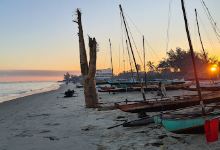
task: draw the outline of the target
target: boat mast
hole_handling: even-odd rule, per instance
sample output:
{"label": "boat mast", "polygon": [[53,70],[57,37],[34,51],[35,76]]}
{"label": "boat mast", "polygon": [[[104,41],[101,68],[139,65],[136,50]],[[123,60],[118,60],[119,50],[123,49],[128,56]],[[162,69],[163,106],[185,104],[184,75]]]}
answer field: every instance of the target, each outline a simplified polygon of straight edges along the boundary
{"label": "boat mast", "polygon": [[195,59],[193,47],[191,40],[190,34],[188,26],[188,21],[186,15],[185,7],[184,2],[184,0],[181,0],[183,14],[185,25],[185,27],[187,35],[189,45],[190,49],[191,56],[193,64],[194,74],[196,82],[196,85],[197,89],[200,102],[200,104],[202,107],[202,113],[205,114],[205,110],[202,98],[200,86],[198,78],[196,66],[195,61]]}
{"label": "boat mast", "polygon": [[109,38],[110,49],[110,53],[111,61],[112,73],[112,79],[114,74],[113,73],[113,67],[112,54],[111,42]]}
{"label": "boat mast", "polygon": [[123,73],[125,73],[125,59],[124,54],[125,56],[124,51],[124,45],[123,47],[123,69],[124,69]]}
{"label": "boat mast", "polygon": [[206,63],[208,63],[208,60],[207,55],[204,48],[201,36],[200,31],[200,29],[198,21],[198,16],[197,11],[195,8],[195,13],[196,17],[197,27],[200,40],[201,45],[202,47],[203,55],[205,59]]}
{"label": "boat mast", "polygon": [[144,35],[143,38],[143,50],[144,64],[144,73],[145,85],[146,87],[146,68],[145,55],[145,48],[144,39]]}
{"label": "boat mast", "polygon": [[136,61],[133,50],[130,38],[129,36],[127,27],[124,15],[122,8],[122,7],[123,6],[119,5],[120,10],[122,18],[123,18],[123,22],[125,27],[126,32],[129,44],[132,54],[135,65],[135,66],[137,73],[137,77],[138,79],[141,83],[141,91],[144,101],[146,101],[145,92],[144,94],[143,84],[140,78],[139,73],[139,72]]}
{"label": "boat mast", "polygon": [[134,78],[132,66],[130,55],[129,48],[127,40],[126,41],[126,45],[128,53],[129,61],[131,70],[130,70],[132,75],[132,79],[134,83]]}

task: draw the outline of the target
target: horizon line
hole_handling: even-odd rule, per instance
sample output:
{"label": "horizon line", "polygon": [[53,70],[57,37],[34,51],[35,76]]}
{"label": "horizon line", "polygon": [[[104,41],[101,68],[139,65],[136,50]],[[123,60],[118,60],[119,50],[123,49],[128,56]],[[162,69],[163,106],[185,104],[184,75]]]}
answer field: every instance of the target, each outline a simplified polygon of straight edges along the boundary
{"label": "horizon line", "polygon": [[0,69],[0,71],[67,71],[76,72],[80,72],[80,70],[53,70],[47,69],[49,70],[45,69]]}

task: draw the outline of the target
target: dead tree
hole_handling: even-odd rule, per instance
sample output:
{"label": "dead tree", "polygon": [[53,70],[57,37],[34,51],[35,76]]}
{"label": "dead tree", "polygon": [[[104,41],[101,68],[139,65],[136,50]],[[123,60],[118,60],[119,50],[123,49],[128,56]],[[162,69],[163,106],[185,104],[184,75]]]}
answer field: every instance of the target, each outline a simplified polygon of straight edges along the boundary
{"label": "dead tree", "polygon": [[80,57],[80,61],[81,73],[83,77],[84,87],[85,104],[87,108],[94,108],[98,107],[98,100],[97,96],[95,79],[96,67],[97,49],[97,43],[95,38],[91,38],[89,37],[90,58],[89,64],[88,64],[86,51],[83,33],[81,18],[81,13],[79,9],[77,9],[77,21],[73,21],[76,22],[78,24],[79,34],[78,32],[79,38],[79,45]]}

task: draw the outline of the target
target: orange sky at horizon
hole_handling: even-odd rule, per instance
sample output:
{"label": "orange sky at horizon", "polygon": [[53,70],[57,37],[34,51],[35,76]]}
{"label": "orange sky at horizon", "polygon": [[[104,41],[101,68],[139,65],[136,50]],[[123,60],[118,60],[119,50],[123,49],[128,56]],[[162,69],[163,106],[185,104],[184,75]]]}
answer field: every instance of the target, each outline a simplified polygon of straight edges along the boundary
{"label": "orange sky at horizon", "polygon": [[[6,65],[0,69],[1,70],[39,70],[64,71],[68,70],[73,71],[79,71],[80,73],[80,64],[79,60],[75,60],[73,58],[73,62],[70,64],[68,63],[71,61],[67,60],[59,60],[63,62],[61,63],[57,63],[57,65],[49,65],[51,64],[45,65],[45,60],[44,62],[43,60],[44,64],[32,65],[26,68],[27,64],[24,64],[16,68],[15,68],[12,66]],[[108,55],[108,51],[107,51],[103,53],[107,53],[106,56],[99,51],[97,54],[97,69],[102,69],[111,68],[110,61],[110,56]],[[113,54],[113,61],[114,73],[117,74],[123,71],[124,69],[123,57],[121,56],[119,65],[119,56]],[[158,57],[160,57],[159,59],[151,57],[151,59],[146,59],[146,61],[152,61],[157,65],[159,61],[166,57],[165,54],[163,54]],[[220,46],[215,49],[219,49],[219,51],[215,50],[214,51],[219,52],[217,53],[213,53],[213,51],[209,51],[210,57],[215,57],[219,58],[220,54]],[[125,61],[125,71],[130,70],[130,66],[129,61],[127,56],[126,54]],[[138,59],[137,59],[138,64],[141,64],[140,60]],[[138,55],[136,53],[136,57],[138,58]],[[200,51],[196,50],[194,51],[198,52]],[[141,66],[143,70],[143,65],[141,65]],[[199,47],[199,46],[200,45],[196,46]],[[128,52],[126,51],[125,51],[126,53]],[[73,63],[74,61],[76,62],[74,63]]]}
{"label": "orange sky at horizon", "polygon": [[[51,2],[22,0],[22,2],[10,1],[0,2],[0,14],[2,27],[0,28],[0,32],[3,36],[0,37],[0,70],[63,70],[80,71],[79,51],[78,42],[78,29],[76,24],[71,21],[76,18],[74,11],[79,7],[82,11],[82,19],[87,56],[89,55],[88,42],[88,35],[95,37],[99,45],[99,50],[97,54],[97,69],[103,69],[111,67],[110,61],[109,38],[111,39],[113,56],[114,75],[124,70],[123,55],[125,58],[125,70],[130,70],[128,56],[125,43],[122,45],[122,38],[125,39],[125,34],[122,34],[121,28],[120,15],[118,4],[121,3],[125,13],[132,34],[140,56],[143,57],[142,38],[142,33],[145,37],[146,61],[154,61],[156,66],[161,59],[166,57],[166,48],[168,16],[169,0],[148,1],[140,0],[138,3],[131,0],[123,1],[115,1],[101,2],[98,0],[94,0],[93,3],[87,0],[83,1],[77,0],[61,2],[57,0]],[[201,32],[202,37],[205,48],[212,58],[214,56],[220,58],[220,44],[216,38],[214,33],[200,3],[200,0],[185,1],[194,50],[197,52],[201,52],[201,46],[199,40],[195,19],[194,8],[198,9]],[[168,49],[175,49],[177,46],[187,51],[188,45],[180,2],[172,0],[171,11],[172,11],[169,36],[170,38]],[[220,22],[220,13],[219,9],[220,1],[216,0],[209,1],[205,0],[206,3],[218,25]],[[133,43],[133,47],[138,64],[141,64],[139,57]]]}
{"label": "orange sky at horizon", "polygon": [[45,76],[41,77],[37,76],[23,76],[21,77],[0,77],[0,82],[22,82],[37,81],[62,81],[63,79],[63,77],[61,76],[55,76],[57,77],[51,76],[47,76],[49,77]]}
{"label": "orange sky at horizon", "polygon": [[54,71],[48,70],[0,70],[0,82],[13,82],[36,81],[59,81],[64,79],[64,74],[67,72],[68,72],[72,75],[78,75],[81,73],[77,71],[59,71],[53,70]]}

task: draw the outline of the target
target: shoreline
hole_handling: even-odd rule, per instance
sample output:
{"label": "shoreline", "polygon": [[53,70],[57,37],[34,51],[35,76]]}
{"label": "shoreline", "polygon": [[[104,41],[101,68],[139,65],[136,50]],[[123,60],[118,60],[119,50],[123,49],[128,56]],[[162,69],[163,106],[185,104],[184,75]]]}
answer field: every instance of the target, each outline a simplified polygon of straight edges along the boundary
{"label": "shoreline", "polygon": [[[57,85],[56,85],[57,87],[54,87],[54,85],[49,87],[43,87],[39,89],[29,90],[31,91],[27,91],[24,93],[19,94],[21,95],[14,96],[10,96],[10,93],[8,96],[2,97],[2,100],[0,100],[0,104],[8,101],[12,101],[18,99],[18,98],[22,98],[24,97],[33,95],[43,93],[52,91],[57,90],[65,83],[59,83],[58,85],[58,82],[50,82],[53,83],[57,83]],[[33,83],[31,82],[24,82],[27,83]],[[46,82],[42,82],[40,83],[44,83]],[[20,83],[19,81],[18,83]],[[39,83],[38,81],[37,83]]]}
{"label": "shoreline", "polygon": [[20,101],[27,100],[32,98],[32,96],[36,96],[44,94],[48,94],[48,93],[56,91],[60,89],[61,87],[62,89],[62,85],[60,85],[57,89],[53,89],[48,91],[43,91],[38,93],[34,93],[32,94],[23,96],[8,100],[1,102],[0,101],[0,105],[7,103],[9,103],[15,101]]}

